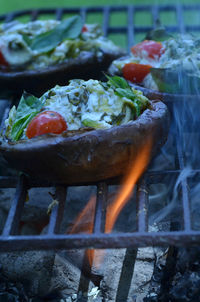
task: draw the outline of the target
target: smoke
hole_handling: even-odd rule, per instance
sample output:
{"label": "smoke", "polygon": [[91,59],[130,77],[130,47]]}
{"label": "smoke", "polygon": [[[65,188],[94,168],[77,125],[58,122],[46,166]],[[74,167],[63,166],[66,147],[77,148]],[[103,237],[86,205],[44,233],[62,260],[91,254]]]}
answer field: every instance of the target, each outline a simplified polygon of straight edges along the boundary
{"label": "smoke", "polygon": [[[200,146],[200,127],[199,123],[200,119],[199,92],[198,84],[194,79],[193,83],[187,82],[180,72],[179,79],[179,83],[182,87],[182,96],[174,96],[173,101],[170,107],[171,115],[171,125],[169,138],[166,144],[162,149],[160,154],[154,161],[152,169],[158,171],[171,169],[178,173],[166,175],[162,183],[153,185],[150,186],[150,224],[157,223],[168,220],[176,221],[180,221],[182,213],[182,205],[181,201],[182,195],[182,183],[184,182],[188,184],[188,190],[191,210],[193,221],[192,227],[199,230],[200,224],[199,195],[200,189],[198,169],[200,168],[200,158],[199,154]],[[193,90],[195,87],[194,95],[189,97],[188,95],[191,90],[191,83],[193,86]]]}

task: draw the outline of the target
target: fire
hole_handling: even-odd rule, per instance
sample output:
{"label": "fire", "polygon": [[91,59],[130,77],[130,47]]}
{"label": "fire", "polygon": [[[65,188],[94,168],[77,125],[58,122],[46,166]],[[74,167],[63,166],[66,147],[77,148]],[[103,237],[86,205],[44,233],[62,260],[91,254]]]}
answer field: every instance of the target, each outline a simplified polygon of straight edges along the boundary
{"label": "fire", "polygon": [[[96,197],[94,196],[92,196],[89,201],[86,205],[85,207],[80,213],[76,219],[70,231],[71,234],[80,233],[89,233],[89,234],[93,232],[94,219],[96,203]],[[93,265],[94,261],[94,256],[95,250],[89,249],[86,252],[87,257],[90,267]]]}
{"label": "fire", "polygon": [[71,234],[80,233],[89,233],[89,234],[93,232],[94,216],[95,212],[96,198],[95,196],[92,196],[89,201],[85,207],[78,216],[75,221],[70,231]]}
{"label": "fire", "polygon": [[[126,204],[130,198],[136,183],[142,174],[145,170],[149,162],[152,145],[152,140],[148,139],[146,143],[138,153],[130,162],[130,164],[119,191],[113,201],[108,205],[107,209],[105,225],[105,233],[111,232],[116,221],[121,211]],[[78,216],[70,232],[71,233],[93,233],[94,220],[96,203],[96,197],[92,196],[88,203],[82,211]],[[104,255],[100,251],[88,249],[86,253],[90,266],[94,265],[98,268],[100,260]]]}
{"label": "fire", "polygon": [[133,191],[135,185],[139,178],[145,170],[149,162],[150,158],[150,154],[152,146],[152,141],[149,139],[146,143],[142,149],[132,161],[125,176],[117,196],[113,202],[108,206],[107,211],[106,217],[105,232],[107,233],[111,232],[119,214],[130,198]]}

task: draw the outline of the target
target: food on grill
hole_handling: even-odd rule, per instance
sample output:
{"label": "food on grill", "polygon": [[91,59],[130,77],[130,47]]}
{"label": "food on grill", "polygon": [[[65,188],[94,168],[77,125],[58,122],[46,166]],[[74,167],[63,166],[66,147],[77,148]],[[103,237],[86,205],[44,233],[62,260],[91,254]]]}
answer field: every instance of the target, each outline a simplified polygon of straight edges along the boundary
{"label": "food on grill", "polygon": [[[91,182],[122,175],[133,156],[137,154],[148,139],[152,139],[153,146],[152,155],[156,152],[161,145],[165,142],[169,125],[169,118],[166,106],[161,102],[148,100],[141,92],[131,88],[122,77],[108,77],[108,82],[101,82],[97,80],[71,80],[68,86],[57,86],[48,91],[40,98],[27,94],[23,95],[17,109],[13,106],[6,121],[5,133],[2,139],[0,149],[1,153],[11,166],[33,176],[56,182],[70,183]],[[55,118],[59,125],[59,134],[55,134],[56,122],[51,125],[51,118]],[[47,126],[49,134],[40,135],[40,127],[42,123],[42,130]]]}
{"label": "food on grill", "polygon": [[[129,56],[120,58],[112,62],[108,72],[112,75],[116,74],[123,75],[128,80],[137,85],[138,84],[144,87],[157,91],[171,93],[191,93],[189,94],[197,93],[197,88],[200,82],[200,39],[188,34],[189,35],[177,35],[176,38],[169,36],[165,36],[166,40],[162,41],[162,42],[150,40],[145,40],[131,48],[131,53]],[[186,89],[186,84],[187,86],[187,92]]]}
{"label": "food on grill", "polygon": [[16,89],[24,89],[34,92],[39,93],[43,92],[57,84],[66,85],[68,80],[76,77],[88,79],[92,76],[98,77],[102,76],[102,70],[106,70],[111,62],[126,53],[111,41],[103,36],[102,32],[99,26],[95,24],[83,24],[81,17],[76,16],[61,21],[49,20],[38,20],[24,24],[16,21],[0,25],[0,82],[2,87]]}

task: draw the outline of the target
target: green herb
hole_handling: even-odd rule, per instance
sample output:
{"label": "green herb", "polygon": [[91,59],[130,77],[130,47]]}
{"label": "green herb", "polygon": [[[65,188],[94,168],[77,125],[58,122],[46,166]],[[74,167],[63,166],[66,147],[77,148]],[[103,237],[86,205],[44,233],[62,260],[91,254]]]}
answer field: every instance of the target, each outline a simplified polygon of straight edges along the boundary
{"label": "green herb", "polygon": [[11,138],[16,141],[20,139],[22,135],[24,130],[27,126],[29,122],[33,119],[33,117],[39,113],[43,105],[43,101],[30,94],[24,93],[22,96],[18,106],[16,114],[14,123],[12,127],[11,134]]}
{"label": "green herb", "polygon": [[25,38],[26,41],[32,50],[37,51],[38,55],[40,53],[45,53],[50,51],[60,44],[63,41],[67,39],[76,39],[80,34],[82,29],[83,23],[83,22],[80,16],[74,16],[65,20],[64,20],[53,29],[47,32],[38,35],[30,41],[29,39]]}

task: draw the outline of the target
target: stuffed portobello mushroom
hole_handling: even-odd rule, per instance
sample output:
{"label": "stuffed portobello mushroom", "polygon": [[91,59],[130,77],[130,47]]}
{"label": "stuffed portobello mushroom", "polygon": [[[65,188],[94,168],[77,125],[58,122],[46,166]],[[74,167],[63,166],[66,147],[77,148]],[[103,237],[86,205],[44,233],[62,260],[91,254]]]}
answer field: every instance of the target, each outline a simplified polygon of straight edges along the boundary
{"label": "stuffed portobello mushroom", "polygon": [[29,94],[24,94],[21,99],[17,108],[15,106],[11,109],[8,117],[5,122],[5,130],[1,140],[0,151],[11,167],[19,170],[39,179],[45,179],[57,183],[71,184],[98,181],[122,175],[132,159],[141,149],[150,137],[152,141],[151,157],[165,143],[169,126],[169,117],[166,105],[159,101],[150,101],[139,91],[132,88],[122,77],[108,77],[107,83],[96,80],[71,80],[68,86],[55,86],[39,98]]}
{"label": "stuffed portobello mushroom", "polygon": [[77,78],[89,79],[93,77],[98,79],[102,74],[102,70],[106,70],[113,60],[126,53],[111,41],[104,37],[100,28],[97,24],[84,24],[80,16],[74,16],[63,21],[47,20],[38,20],[24,24],[16,21],[0,25],[0,81],[1,87],[14,90],[25,90],[35,94],[40,95],[57,84],[66,86],[68,79]]}
{"label": "stuffed portobello mushroom", "polygon": [[191,34],[183,35],[177,35],[175,38],[170,35],[156,36],[157,31],[154,31],[151,37],[159,38],[156,40],[145,40],[137,44],[132,47],[130,55],[114,60],[109,68],[109,73],[112,75],[116,74],[125,76],[123,77],[136,85],[144,86],[144,93],[154,93],[154,96],[161,96],[161,93],[174,94],[199,94],[200,74],[200,39]]}

